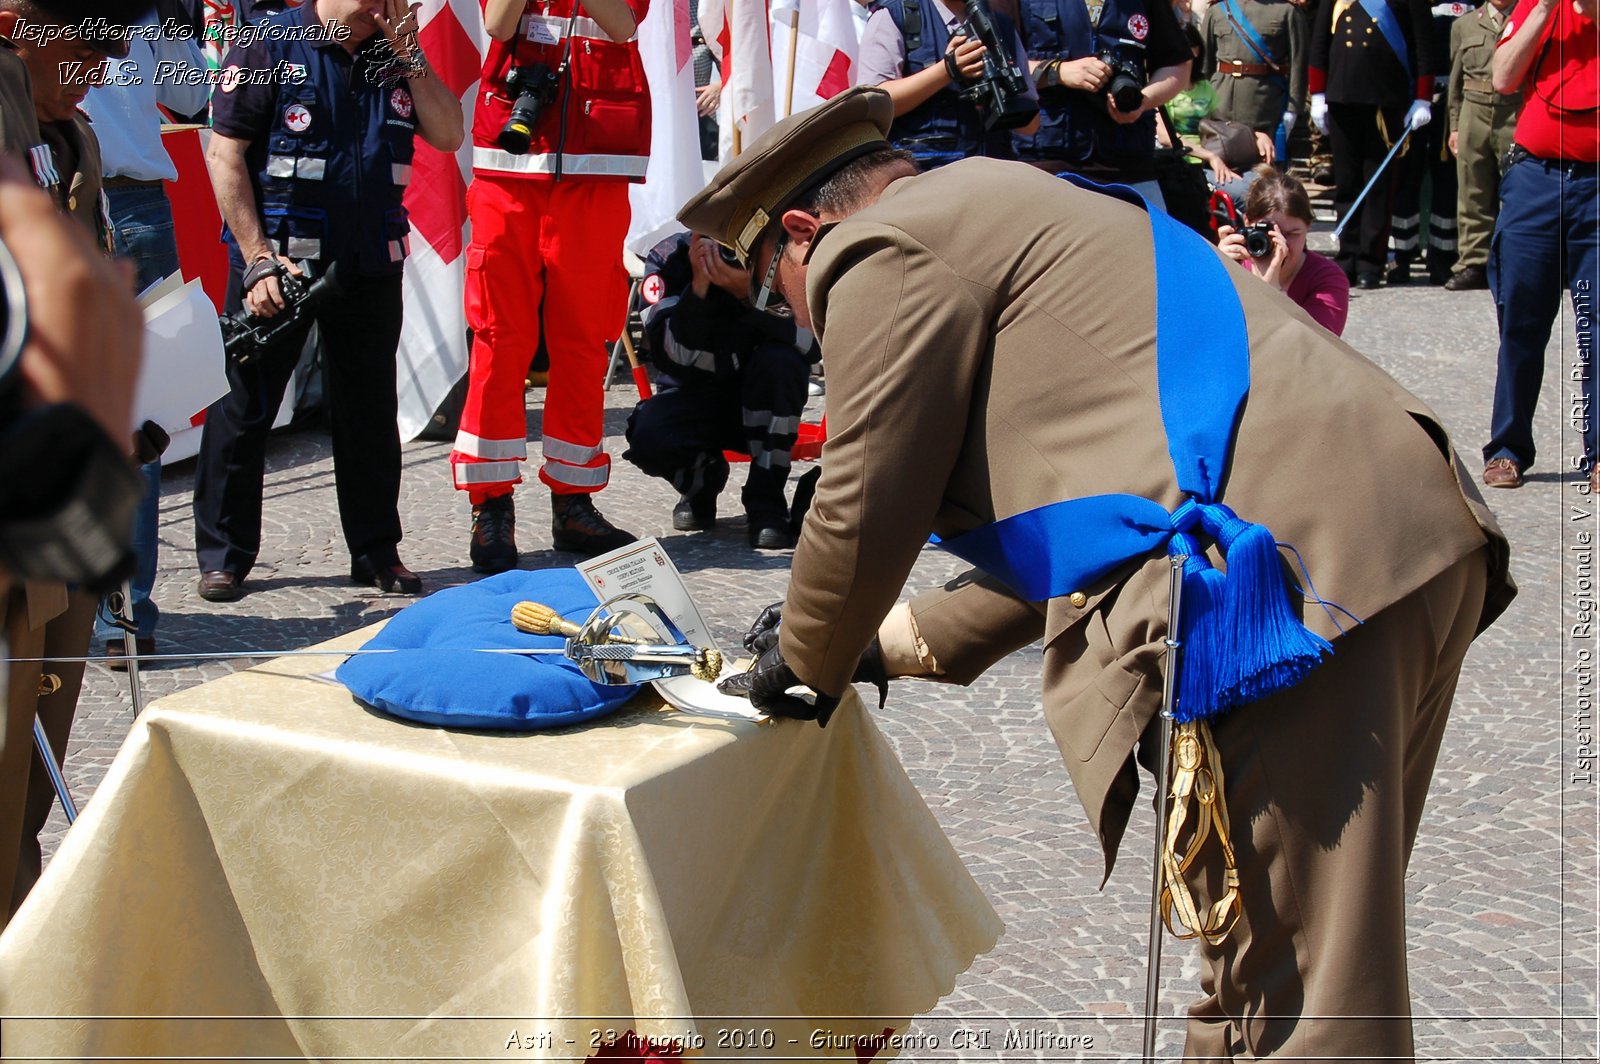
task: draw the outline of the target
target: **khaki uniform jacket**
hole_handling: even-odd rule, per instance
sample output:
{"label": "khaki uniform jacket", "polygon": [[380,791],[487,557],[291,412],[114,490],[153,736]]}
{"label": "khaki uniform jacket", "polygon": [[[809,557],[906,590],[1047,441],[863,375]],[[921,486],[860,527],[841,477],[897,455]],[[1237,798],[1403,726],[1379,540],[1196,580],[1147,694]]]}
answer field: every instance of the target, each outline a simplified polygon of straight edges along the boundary
{"label": "khaki uniform jacket", "polygon": [[[23,62],[9,42],[0,40],[0,152],[16,157],[37,176],[34,154],[42,145],[28,72]],[[69,601],[64,585],[29,581],[23,587],[23,599],[26,604],[26,623],[29,628],[40,628],[51,619],[65,612]],[[4,621],[9,611],[0,597],[0,621]]]}
{"label": "khaki uniform jacket", "polygon": [[1448,93],[1449,105],[1449,130],[1459,131],[1463,104],[1469,104],[1499,132],[1503,129],[1508,142],[1521,104],[1521,94],[1501,95],[1493,90],[1491,81],[1493,56],[1505,22],[1505,15],[1486,1],[1476,10],[1457,19],[1451,27],[1451,64]]}
{"label": "khaki uniform jacket", "polygon": [[[782,655],[804,682],[829,695],[842,691],[932,531],[944,537],[1055,501],[1125,491],[1174,508],[1180,501],[1158,407],[1152,255],[1146,215],[1137,208],[1013,162],[972,159],[890,184],[880,201],[836,226],[812,252],[808,303],[829,370],[829,436],[816,496],[797,547],[781,633]],[[1506,572],[1507,544],[1431,410],[1271,287],[1229,264],[1250,330],[1252,383],[1221,500],[1299,550],[1321,595],[1368,618],[1487,544],[1493,567],[1481,623],[1488,625],[1516,591]],[[965,580],[913,602],[914,617],[948,680],[963,684],[1021,645],[1044,640],[1044,710],[1110,868],[1138,787],[1130,752],[1158,708],[1170,565],[1162,556],[1133,562],[1077,594],[1029,605],[981,580]],[[1329,638],[1340,634],[1329,616],[1308,610],[1307,624]]]}
{"label": "khaki uniform jacket", "polygon": [[1276,130],[1286,109],[1303,113],[1306,93],[1310,29],[1309,19],[1287,0],[1238,0],[1238,6],[1260,38],[1275,62],[1282,67],[1284,76],[1228,74],[1218,70],[1221,61],[1261,66],[1262,60],[1233,24],[1222,0],[1208,6],[1202,24],[1204,55],[1203,74],[1211,80],[1217,99],[1214,113],[1217,117],[1240,122],[1269,135]]}

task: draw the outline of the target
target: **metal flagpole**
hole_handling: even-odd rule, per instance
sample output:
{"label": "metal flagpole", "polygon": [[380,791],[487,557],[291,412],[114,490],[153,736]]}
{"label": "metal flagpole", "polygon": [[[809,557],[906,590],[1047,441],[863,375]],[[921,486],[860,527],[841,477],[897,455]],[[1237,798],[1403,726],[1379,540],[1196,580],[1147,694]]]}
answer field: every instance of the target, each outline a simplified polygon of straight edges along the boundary
{"label": "metal flagpole", "polygon": [[1333,234],[1336,239],[1340,235],[1365,198],[1383,174],[1385,169],[1405,143],[1412,131],[1409,124],[1392,147],[1370,180],[1347,210],[1343,219],[1337,224]]}
{"label": "metal flagpole", "polygon": [[1167,657],[1162,706],[1160,713],[1158,759],[1156,782],[1156,823],[1154,838],[1143,1050],[1143,1060],[1149,1064],[1155,1060],[1155,1050],[1162,939],[1162,924],[1160,907],[1168,800],[1173,717],[1182,642],[1180,636],[1183,567],[1187,560],[1187,556],[1174,556],[1171,560],[1168,627],[1165,642]]}

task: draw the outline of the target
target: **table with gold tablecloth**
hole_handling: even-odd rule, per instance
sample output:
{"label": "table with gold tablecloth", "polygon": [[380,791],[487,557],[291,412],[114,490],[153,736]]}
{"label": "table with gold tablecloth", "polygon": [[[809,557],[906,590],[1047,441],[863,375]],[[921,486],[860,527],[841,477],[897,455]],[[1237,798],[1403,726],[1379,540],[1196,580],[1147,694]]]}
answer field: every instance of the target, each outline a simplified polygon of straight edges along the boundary
{"label": "table with gold tablecloth", "polygon": [[[827,729],[789,720],[760,724],[678,714],[642,696],[616,715],[580,728],[533,734],[456,732],[401,723],[359,706],[344,689],[315,678],[338,658],[311,656],[280,659],[161,700],[139,719],[101,787],[0,942],[0,1044],[7,1060],[45,1057],[442,1059],[585,1058],[610,1031],[679,1042],[707,1056],[805,1055],[821,1029],[829,1052],[855,1059],[850,1037],[876,1034],[931,1006],[999,935],[999,920],[957,857],[859,700],[850,695]],[[365,632],[327,646],[358,646]]]}

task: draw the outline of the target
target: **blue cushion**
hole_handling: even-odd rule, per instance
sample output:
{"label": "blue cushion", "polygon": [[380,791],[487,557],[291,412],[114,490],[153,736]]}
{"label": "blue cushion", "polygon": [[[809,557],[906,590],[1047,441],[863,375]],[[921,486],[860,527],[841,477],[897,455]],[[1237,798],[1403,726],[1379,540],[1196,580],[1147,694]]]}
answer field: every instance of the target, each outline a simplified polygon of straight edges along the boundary
{"label": "blue cushion", "polygon": [[591,682],[563,655],[518,655],[482,652],[480,648],[564,647],[563,638],[519,632],[510,621],[513,605],[526,600],[541,602],[575,623],[583,623],[598,601],[574,569],[564,568],[531,571],[515,570],[467,585],[441,591],[397,613],[364,649],[420,649],[424,652],[364,655],[348,658],[335,673],[358,699],[381,711],[414,721],[447,727],[515,730],[547,729],[588,721],[617,709],[635,693],[638,686],[604,686]]}

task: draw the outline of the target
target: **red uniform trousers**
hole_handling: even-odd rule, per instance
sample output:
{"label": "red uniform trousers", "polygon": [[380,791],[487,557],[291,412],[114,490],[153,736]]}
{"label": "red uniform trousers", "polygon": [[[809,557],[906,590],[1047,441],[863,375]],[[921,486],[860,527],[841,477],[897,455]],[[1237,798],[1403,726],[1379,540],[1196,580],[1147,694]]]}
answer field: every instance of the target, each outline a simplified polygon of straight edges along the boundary
{"label": "red uniform trousers", "polygon": [[627,181],[554,180],[479,172],[466,194],[473,235],[466,259],[465,312],[474,337],[470,358],[468,391],[451,460],[456,488],[469,491],[473,505],[509,492],[522,480],[520,462],[526,459],[525,378],[540,341],[541,320],[550,366],[542,428],[543,462],[539,476],[558,495],[601,491],[609,480],[610,458],[602,449],[607,344],[623,326],[629,281],[620,255],[630,216]]}

